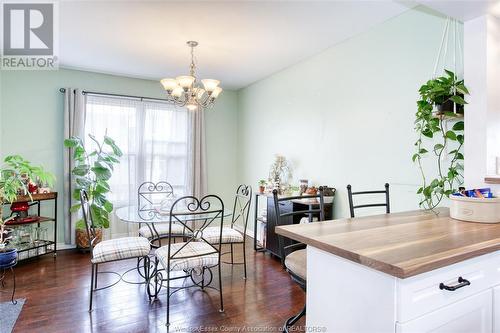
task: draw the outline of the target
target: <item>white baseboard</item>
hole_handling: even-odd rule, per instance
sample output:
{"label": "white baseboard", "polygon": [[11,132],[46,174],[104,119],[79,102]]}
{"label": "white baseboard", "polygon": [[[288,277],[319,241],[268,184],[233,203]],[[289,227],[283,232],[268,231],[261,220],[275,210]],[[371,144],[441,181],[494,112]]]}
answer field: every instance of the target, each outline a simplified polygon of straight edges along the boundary
{"label": "white baseboard", "polygon": [[[111,239],[120,238],[127,237],[131,237],[131,234],[127,233],[116,233],[112,234],[112,235]],[[106,236],[108,236],[107,234]],[[136,234],[135,236],[137,236]]]}
{"label": "white baseboard", "polygon": [[[73,244],[57,243],[57,250],[61,250],[72,249],[76,248],[76,246],[77,245]],[[129,237],[131,236],[127,233],[120,233],[118,234],[113,234],[111,238],[116,238]]]}
{"label": "white baseboard", "polygon": [[[237,224],[235,224],[234,227],[234,229],[242,233],[244,232],[244,228],[241,226]],[[253,230],[251,230],[247,228],[246,235],[251,238],[253,239],[254,237]]]}
{"label": "white baseboard", "polygon": [[61,250],[72,249],[76,248],[76,245],[72,244],[58,243],[57,244],[57,250]]}

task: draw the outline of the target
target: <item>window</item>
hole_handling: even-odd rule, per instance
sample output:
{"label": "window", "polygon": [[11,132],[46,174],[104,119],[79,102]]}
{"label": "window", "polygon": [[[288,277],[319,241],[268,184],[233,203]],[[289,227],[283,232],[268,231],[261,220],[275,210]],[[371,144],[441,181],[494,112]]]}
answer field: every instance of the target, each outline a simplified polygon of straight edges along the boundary
{"label": "window", "polygon": [[137,199],[137,189],[142,182],[147,181],[157,182],[164,181],[171,183],[177,196],[185,195],[190,193],[190,185],[189,174],[190,166],[189,141],[189,119],[187,111],[166,103],[145,101],[123,98],[108,97],[89,95],[87,99],[85,129],[85,145],[89,147],[96,144],[88,138],[88,134],[92,134],[101,139],[105,134],[114,139],[124,154],[116,167],[110,181],[112,192],[109,198],[116,207],[135,204]]}

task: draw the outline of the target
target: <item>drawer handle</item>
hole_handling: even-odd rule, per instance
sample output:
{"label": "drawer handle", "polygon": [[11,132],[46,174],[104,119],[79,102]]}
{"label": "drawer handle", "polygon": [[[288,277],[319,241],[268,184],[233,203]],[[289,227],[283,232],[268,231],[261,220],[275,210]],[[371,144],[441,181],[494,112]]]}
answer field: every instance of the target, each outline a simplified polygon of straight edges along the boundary
{"label": "drawer handle", "polygon": [[471,285],[470,281],[467,280],[462,278],[463,277],[459,277],[458,280],[458,284],[453,286],[448,286],[443,283],[440,283],[439,288],[442,290],[454,291],[463,287]]}

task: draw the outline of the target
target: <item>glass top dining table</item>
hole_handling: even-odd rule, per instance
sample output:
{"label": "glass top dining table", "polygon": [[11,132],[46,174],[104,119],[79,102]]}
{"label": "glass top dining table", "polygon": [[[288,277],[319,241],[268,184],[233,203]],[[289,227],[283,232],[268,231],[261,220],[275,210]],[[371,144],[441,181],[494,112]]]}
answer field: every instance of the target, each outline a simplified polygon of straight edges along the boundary
{"label": "glass top dining table", "polygon": [[[138,205],[132,205],[119,208],[115,211],[116,216],[122,221],[128,223],[152,223],[154,224],[169,223],[170,219],[170,211],[168,210],[156,208],[145,209],[139,210]],[[181,215],[182,212],[176,212],[176,218],[182,221],[201,221],[213,218],[218,212],[218,210],[214,208],[207,211],[189,212],[190,214]],[[231,210],[224,209],[223,217],[227,217],[233,215]]]}

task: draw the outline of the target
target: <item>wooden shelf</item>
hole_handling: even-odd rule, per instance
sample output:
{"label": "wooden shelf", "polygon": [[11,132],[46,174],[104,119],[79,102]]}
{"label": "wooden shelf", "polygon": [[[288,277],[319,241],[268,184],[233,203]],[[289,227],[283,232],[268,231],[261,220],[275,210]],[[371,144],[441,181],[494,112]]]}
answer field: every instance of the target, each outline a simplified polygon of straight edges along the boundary
{"label": "wooden shelf", "polygon": [[50,222],[54,221],[54,218],[40,216],[38,220],[27,222],[17,222],[16,220],[12,220],[6,223],[6,225],[12,226],[21,225],[26,225],[36,223]]}
{"label": "wooden shelf", "polygon": [[24,202],[29,201],[27,202],[36,201],[40,201],[56,199],[57,197],[57,192],[51,192],[49,193],[42,193],[32,194],[31,197],[28,195],[24,195],[16,197],[18,198],[13,202]]}
{"label": "wooden shelf", "polygon": [[43,255],[52,254],[56,255],[56,245],[54,241],[46,240],[37,240],[33,243],[24,243],[15,245],[18,251],[18,261],[21,261],[35,258]]}
{"label": "wooden shelf", "polygon": [[485,183],[490,184],[500,184],[500,176],[486,176],[485,179]]}

